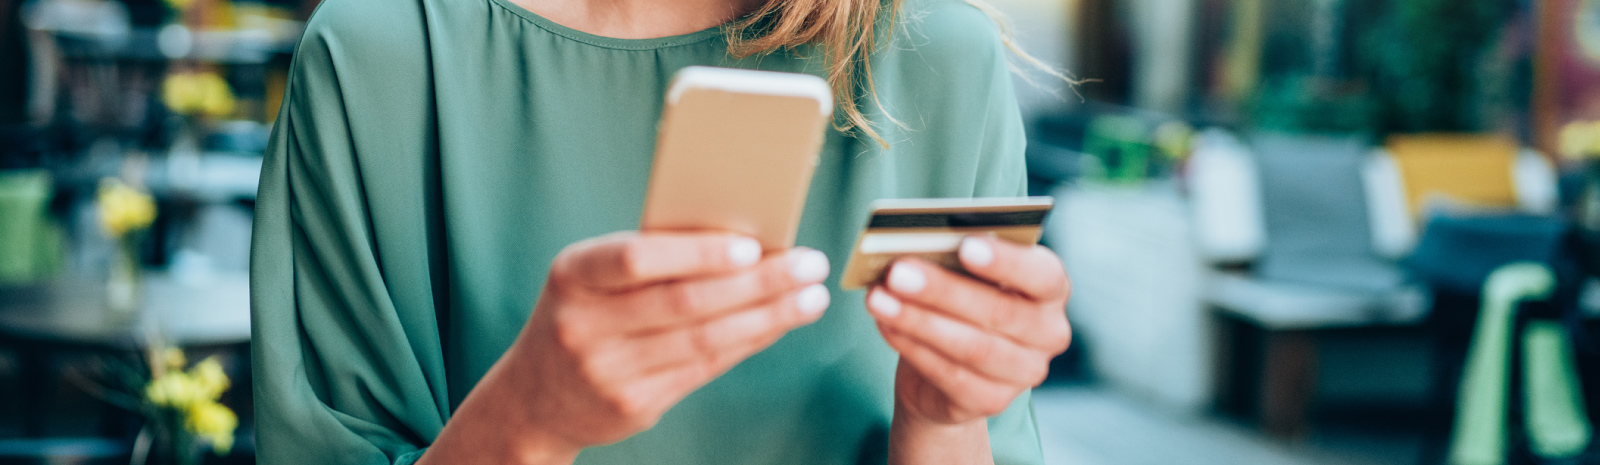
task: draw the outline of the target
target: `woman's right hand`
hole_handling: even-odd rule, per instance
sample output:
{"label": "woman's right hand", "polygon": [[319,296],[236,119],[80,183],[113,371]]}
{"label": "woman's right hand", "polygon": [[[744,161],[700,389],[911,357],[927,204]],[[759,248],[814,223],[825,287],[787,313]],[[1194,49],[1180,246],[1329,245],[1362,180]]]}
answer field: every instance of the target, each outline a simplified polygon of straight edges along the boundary
{"label": "woman's right hand", "polygon": [[763,258],[756,240],[725,234],[618,233],[572,244],[555,259],[535,310],[516,341],[470,393],[420,463],[569,463],[583,447],[617,442],[652,426],[672,405],[748,357],[769,346],[791,330],[818,320],[829,303],[829,293],[821,283],[829,273],[828,260],[820,251],[798,248]]}

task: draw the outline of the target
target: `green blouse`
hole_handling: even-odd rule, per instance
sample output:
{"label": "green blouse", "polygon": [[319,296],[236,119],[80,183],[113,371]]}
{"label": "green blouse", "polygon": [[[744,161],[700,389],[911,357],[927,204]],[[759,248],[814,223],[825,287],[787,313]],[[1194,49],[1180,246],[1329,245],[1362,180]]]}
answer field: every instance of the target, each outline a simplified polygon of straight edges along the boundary
{"label": "green blouse", "polygon": [[[664,90],[675,70],[694,64],[822,74],[817,54],[804,49],[745,59],[731,59],[718,29],[659,39],[627,40],[595,36],[557,25],[505,0],[325,0],[312,18],[299,46],[262,175],[252,254],[253,362],[259,458],[265,464],[409,464],[439,434],[452,412],[516,336],[531,312],[552,257],[569,242],[638,226]],[[833,305],[821,321],[793,332],[679,403],[653,428],[620,443],[586,450],[577,461],[586,464],[851,464],[884,462],[896,359],[863,309],[862,293],[838,291],[836,278],[872,201],[879,198],[1011,196],[1024,194],[1023,129],[997,30],[983,13],[959,0],[910,0],[889,44],[871,62],[881,105],[904,126],[883,125],[890,148],[831,130],[806,203],[798,243],[824,251],[834,260]],[[988,425],[997,464],[1040,463],[1042,454],[1028,394]],[[889,121],[868,99],[869,118]]]}

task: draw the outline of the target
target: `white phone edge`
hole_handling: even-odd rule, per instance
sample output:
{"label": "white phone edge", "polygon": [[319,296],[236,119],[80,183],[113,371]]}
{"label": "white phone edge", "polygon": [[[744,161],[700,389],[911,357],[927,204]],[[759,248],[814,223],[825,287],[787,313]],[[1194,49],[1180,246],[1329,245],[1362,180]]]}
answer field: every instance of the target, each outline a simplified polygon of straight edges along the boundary
{"label": "white phone edge", "polygon": [[819,77],[806,74],[775,72],[701,66],[691,66],[682,69],[674,76],[667,95],[667,103],[676,103],[685,92],[696,89],[707,89],[738,93],[798,97],[810,99],[818,102],[820,114],[831,115],[833,108],[832,92],[826,81]]}

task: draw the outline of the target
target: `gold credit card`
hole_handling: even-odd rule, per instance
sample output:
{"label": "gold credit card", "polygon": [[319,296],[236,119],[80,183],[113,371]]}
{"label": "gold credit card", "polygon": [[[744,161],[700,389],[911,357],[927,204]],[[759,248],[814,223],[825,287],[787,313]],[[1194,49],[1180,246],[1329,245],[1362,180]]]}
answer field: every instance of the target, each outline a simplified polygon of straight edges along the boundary
{"label": "gold credit card", "polygon": [[908,256],[919,257],[956,271],[962,271],[956,253],[963,238],[975,235],[988,235],[1025,245],[1035,245],[1038,241],[1045,218],[1053,204],[1053,197],[1008,197],[990,198],[883,199],[873,203],[870,217],[854,248],[841,279],[841,287],[846,290],[861,289],[882,279],[887,267],[897,258]]}

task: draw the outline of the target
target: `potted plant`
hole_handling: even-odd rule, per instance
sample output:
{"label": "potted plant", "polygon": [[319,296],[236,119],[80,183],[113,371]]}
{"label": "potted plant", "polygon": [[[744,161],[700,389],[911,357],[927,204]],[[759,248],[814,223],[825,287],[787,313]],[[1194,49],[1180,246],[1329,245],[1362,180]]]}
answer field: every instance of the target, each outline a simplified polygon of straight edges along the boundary
{"label": "potted plant", "polygon": [[146,418],[146,425],[136,444],[134,464],[195,465],[206,448],[218,455],[225,455],[231,450],[238,421],[234,412],[219,401],[231,382],[216,357],[209,357],[185,369],[186,360],[183,352],[177,349],[151,350],[150,377],[140,393],[139,411]]}
{"label": "potted plant", "polygon": [[108,307],[114,315],[126,318],[134,314],[141,303],[140,282],[141,267],[138,255],[139,240],[155,218],[156,212],[155,202],[149,194],[114,177],[101,179],[97,195],[98,211],[103,232],[114,244],[106,290]]}

